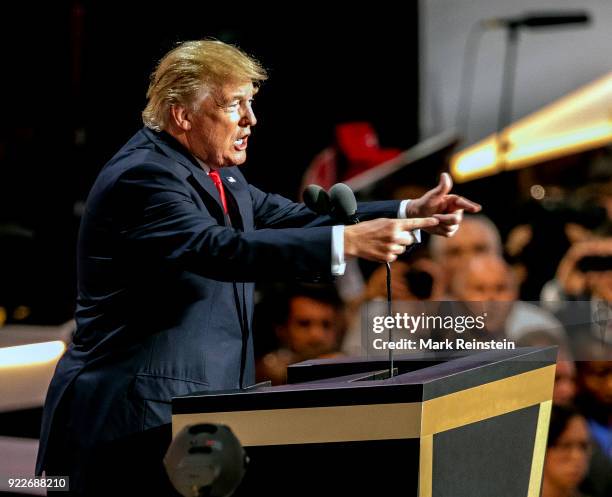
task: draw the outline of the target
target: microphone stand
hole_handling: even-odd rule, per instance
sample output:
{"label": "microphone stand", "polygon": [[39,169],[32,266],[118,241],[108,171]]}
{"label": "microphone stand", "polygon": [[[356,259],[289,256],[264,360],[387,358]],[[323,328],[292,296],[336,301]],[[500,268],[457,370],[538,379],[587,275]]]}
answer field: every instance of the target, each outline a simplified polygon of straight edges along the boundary
{"label": "microphone stand", "polygon": [[[391,276],[391,266],[389,262],[386,263],[387,293],[387,312],[388,316],[392,316],[392,299]],[[390,346],[388,351],[389,369],[389,378],[393,378],[394,362],[393,350]],[[388,337],[389,344],[392,340],[392,328],[389,328]]]}
{"label": "microphone stand", "polygon": [[504,58],[502,82],[502,89],[500,94],[500,98],[496,137],[497,167],[499,171],[506,169],[507,154],[510,148],[509,137],[507,131],[507,126],[511,123],[512,116],[517,62],[518,40],[519,31],[517,25],[512,24],[508,26],[507,35],[506,48]]}
{"label": "microphone stand", "polygon": [[[388,261],[386,264],[386,280],[387,302],[387,315],[392,317],[392,300],[391,277],[391,265]],[[393,349],[389,348],[388,352],[389,368],[389,378],[392,378],[394,375],[394,356]],[[351,215],[345,215],[345,224],[355,224],[359,223],[358,218],[353,214]],[[390,343],[392,340],[392,328],[390,328],[388,334],[388,339]]]}
{"label": "microphone stand", "polygon": [[[386,264],[386,275],[387,306],[387,312],[388,316],[392,316],[392,299],[391,276],[391,265],[388,261]],[[389,376],[391,379],[394,375],[394,349],[389,348],[388,352],[389,368]],[[416,245],[415,243],[406,249],[405,255],[410,254]],[[389,329],[388,339],[390,343],[392,340],[392,329]]]}
{"label": "microphone stand", "polygon": [[[353,225],[359,223],[357,215],[357,203],[353,191],[346,185],[342,183],[338,183],[331,188],[329,192],[330,202],[330,213],[332,217],[336,217],[344,220],[344,224],[349,224]],[[389,317],[392,313],[391,269],[390,262],[386,262],[387,282],[387,311]],[[393,377],[394,364],[393,355],[393,349],[389,347],[389,378]],[[387,335],[390,343],[392,339],[392,327]]]}

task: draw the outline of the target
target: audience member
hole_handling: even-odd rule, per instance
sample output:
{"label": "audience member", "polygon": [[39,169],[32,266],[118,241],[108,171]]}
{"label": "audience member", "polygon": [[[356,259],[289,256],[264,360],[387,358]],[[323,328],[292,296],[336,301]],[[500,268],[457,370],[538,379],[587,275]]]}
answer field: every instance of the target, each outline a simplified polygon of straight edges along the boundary
{"label": "audience member", "polygon": [[556,318],[546,311],[532,304],[520,301],[518,285],[510,267],[499,255],[491,254],[482,254],[473,256],[455,271],[450,285],[451,294],[456,300],[465,302],[467,307],[475,314],[482,314],[486,312],[485,326],[488,333],[486,338],[494,337],[505,338],[516,340],[530,331],[543,330],[551,334],[560,340],[565,342],[565,335],[561,324]]}
{"label": "audience member", "polygon": [[585,418],[574,408],[562,406],[553,406],[552,410],[545,462],[543,474],[542,497],[587,497],[578,491],[578,487],[584,478],[588,470],[589,458],[592,448],[588,427]]}
{"label": "audience member", "polygon": [[562,342],[555,336],[545,331],[533,331],[527,333],[516,341],[516,347],[526,347],[537,346],[541,347],[550,346],[557,346],[558,350],[553,395],[553,404],[567,406],[573,405],[577,389],[576,382],[576,367],[570,350],[567,343]]}
{"label": "audience member", "polygon": [[612,270],[612,236],[573,244],[559,265],[556,278],[543,289],[542,298],[549,307],[556,308],[556,315],[563,323],[571,339],[573,348],[577,349],[587,346],[594,339],[612,345]]}
{"label": "audience member", "polygon": [[482,215],[465,215],[462,226],[453,238],[431,237],[430,242],[430,248],[432,259],[437,263],[441,265],[445,273],[447,284],[451,281],[456,271],[463,267],[475,256],[488,254],[501,256],[502,250],[501,237],[496,227],[490,219]]}
{"label": "audience member", "polygon": [[[577,403],[587,419],[593,438],[608,458],[612,461],[612,361],[592,360],[594,361],[578,361],[577,366],[579,391],[577,399]],[[598,345],[594,343],[594,350]]]}
{"label": "audience member", "polygon": [[257,361],[257,381],[271,380],[273,384],[281,384],[286,382],[286,370],[288,365],[301,361],[318,358],[332,357],[338,353],[342,336],[343,326],[342,305],[333,286],[301,285],[289,290],[283,309],[279,309],[278,320],[275,330],[281,346],[276,350],[266,354]]}

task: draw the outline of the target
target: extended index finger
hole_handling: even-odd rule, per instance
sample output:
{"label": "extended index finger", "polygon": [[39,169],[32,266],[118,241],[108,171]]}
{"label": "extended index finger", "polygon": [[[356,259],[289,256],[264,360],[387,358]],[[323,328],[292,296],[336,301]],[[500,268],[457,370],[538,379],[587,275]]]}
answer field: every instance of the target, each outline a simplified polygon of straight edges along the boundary
{"label": "extended index finger", "polygon": [[481,205],[466,198],[458,195],[454,198],[454,207],[458,209],[463,209],[470,213],[476,213],[483,209]]}
{"label": "extended index finger", "polygon": [[439,220],[434,217],[429,217],[425,218],[417,218],[403,219],[397,220],[400,227],[403,231],[407,231],[416,229],[420,229],[429,228],[435,226],[439,224]]}

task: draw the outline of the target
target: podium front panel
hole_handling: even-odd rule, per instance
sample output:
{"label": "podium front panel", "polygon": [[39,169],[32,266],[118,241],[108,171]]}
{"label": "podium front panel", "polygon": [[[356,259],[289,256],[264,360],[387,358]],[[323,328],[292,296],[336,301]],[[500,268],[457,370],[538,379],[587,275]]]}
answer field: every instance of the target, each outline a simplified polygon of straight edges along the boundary
{"label": "podium front panel", "polygon": [[[418,497],[535,497],[539,495],[555,370],[556,348],[543,348],[530,348],[457,357],[445,363],[425,357],[423,369],[413,362],[398,375],[387,379],[364,381],[364,375],[379,368],[380,364],[332,363],[308,364],[299,375],[312,381],[276,387],[261,387],[249,391],[205,392],[173,399],[173,433],[194,423],[216,423],[228,425],[240,440],[252,461],[237,495],[287,496],[292,495],[402,495]],[[349,373],[342,377],[324,378],[322,370]]]}

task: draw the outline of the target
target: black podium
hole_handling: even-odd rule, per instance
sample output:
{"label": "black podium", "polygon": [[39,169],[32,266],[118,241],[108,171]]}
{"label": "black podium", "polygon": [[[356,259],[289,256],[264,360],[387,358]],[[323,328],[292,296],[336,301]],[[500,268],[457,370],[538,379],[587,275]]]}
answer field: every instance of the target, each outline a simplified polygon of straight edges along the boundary
{"label": "black podium", "polygon": [[421,497],[539,497],[555,372],[556,347],[483,352],[467,355],[442,355],[431,353],[395,358],[397,374],[389,378],[386,362],[348,359],[309,361],[290,367],[288,376],[290,384],[277,387],[263,386],[244,391],[201,393],[173,398],[173,429],[174,435],[186,425],[205,422],[227,424],[245,447],[251,461],[245,478],[236,496],[348,495],[400,495]]}

